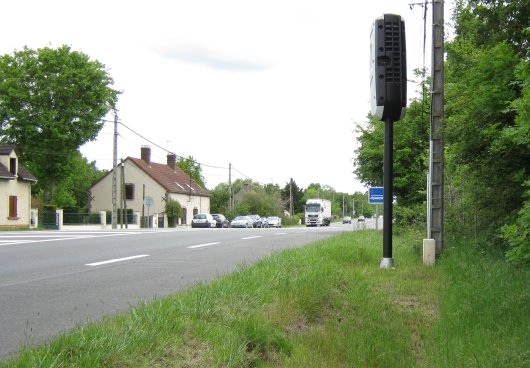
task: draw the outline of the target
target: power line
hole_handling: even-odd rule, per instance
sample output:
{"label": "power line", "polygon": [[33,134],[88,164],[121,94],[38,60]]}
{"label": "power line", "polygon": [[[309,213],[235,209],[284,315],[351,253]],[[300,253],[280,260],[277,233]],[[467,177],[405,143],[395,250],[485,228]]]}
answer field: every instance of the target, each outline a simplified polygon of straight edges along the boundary
{"label": "power line", "polygon": [[[118,120],[118,123],[139,137],[159,148],[167,152],[172,152],[171,150],[167,149],[156,143],[147,138],[126,125],[122,122]],[[227,170],[230,168],[206,164],[193,160],[194,163],[206,167],[210,168]],[[263,186],[267,185],[256,180],[236,169],[232,165],[232,170],[236,171],[244,177],[252,181]],[[188,159],[183,156],[175,154],[179,158],[184,160]],[[107,122],[113,122],[108,120],[102,119],[102,121]]]}

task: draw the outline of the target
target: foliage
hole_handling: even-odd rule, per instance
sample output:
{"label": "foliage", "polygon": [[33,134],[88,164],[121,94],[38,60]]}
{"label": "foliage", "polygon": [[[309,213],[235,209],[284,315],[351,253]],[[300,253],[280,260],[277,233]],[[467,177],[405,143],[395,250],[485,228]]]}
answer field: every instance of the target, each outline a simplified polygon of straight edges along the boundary
{"label": "foliage", "polygon": [[[95,161],[90,162],[77,151],[75,151],[68,160],[63,163],[71,174],[56,185],[56,190],[48,202],[57,204],[59,207],[70,206],[76,206],[81,207],[85,212],[88,208],[89,202],[89,189],[94,183],[106,174],[106,172],[97,168]],[[36,189],[44,192],[44,188],[37,183]]]}
{"label": "foliage", "polygon": [[191,176],[192,180],[194,180],[197,184],[203,188],[205,188],[205,183],[204,178],[202,174],[202,169],[200,163],[196,162],[196,161],[191,155],[186,158],[180,156],[176,164],[181,169],[186,173]]}
{"label": "foliage", "polygon": [[[404,118],[394,124],[393,147],[394,154],[393,171],[394,178],[393,187],[393,192],[401,206],[414,208],[425,200],[426,194],[426,178],[428,166],[429,130],[429,109],[430,99],[428,91],[429,85],[425,79],[420,86],[422,90],[421,97],[413,99],[407,109],[407,113]],[[361,181],[368,186],[375,187],[383,187],[384,126],[384,122],[378,120],[370,115],[366,124],[357,124],[357,129],[359,145],[356,151],[354,172]],[[424,77],[424,72],[416,71],[417,77]]]}
{"label": "foliage", "polygon": [[211,197],[210,198],[210,213],[218,213],[225,214],[225,216],[229,216],[229,212],[230,190],[229,185],[225,183],[220,183],[212,190],[210,190]]}
{"label": "foliage", "polygon": [[177,222],[179,217],[182,217],[182,208],[179,202],[171,199],[170,199],[166,201],[165,208],[165,212],[167,216],[168,221],[168,225],[169,227],[173,227],[175,226]]}
{"label": "foliage", "polygon": [[261,216],[265,216],[280,215],[282,211],[281,203],[279,199],[279,194],[271,196],[266,194],[264,191],[254,191],[254,190],[244,194],[241,200],[235,203],[235,213],[248,215],[253,214],[257,214]]}
{"label": "foliage", "polygon": [[447,46],[446,99],[446,122],[445,133],[447,158],[446,167],[449,197],[449,210],[451,221],[459,217],[464,223],[449,223],[448,227],[468,234],[482,234],[492,240],[504,223],[513,223],[523,206],[521,199],[524,191],[524,184],[530,172],[530,113],[529,69],[527,49],[529,27],[530,7],[527,1],[483,1],[459,2],[455,16],[456,37]]}
{"label": "foliage", "polygon": [[[81,145],[95,139],[103,124],[101,120],[116,104],[118,92],[111,88],[113,81],[101,63],[93,60],[81,52],[73,51],[66,45],[56,49],[42,48],[35,51],[27,48],[0,57],[0,107],[1,141],[15,144],[27,168],[40,180],[37,189],[43,190],[46,202],[51,199],[58,188],[58,184],[75,174],[67,163]],[[64,202],[74,203],[73,198]]]}
{"label": "foliage", "polygon": [[526,184],[527,188],[529,188],[525,193],[526,199],[523,206],[519,212],[519,215],[515,224],[505,225],[501,228],[502,236],[509,244],[509,249],[507,252],[508,259],[514,262],[523,264],[530,265],[530,180]]}
{"label": "foliage", "polygon": [[291,177],[290,180],[281,191],[281,198],[287,209],[290,209],[290,200],[292,194],[293,206],[293,213],[297,213],[303,211],[305,201],[303,200],[304,192],[302,188],[299,188],[295,181]]}

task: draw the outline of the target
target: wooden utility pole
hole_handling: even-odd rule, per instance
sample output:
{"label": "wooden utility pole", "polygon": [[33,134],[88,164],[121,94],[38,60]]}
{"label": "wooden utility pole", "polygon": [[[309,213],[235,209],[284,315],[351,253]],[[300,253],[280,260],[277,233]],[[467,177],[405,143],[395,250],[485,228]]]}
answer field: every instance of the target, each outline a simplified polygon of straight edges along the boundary
{"label": "wooden utility pole", "polygon": [[430,198],[428,198],[428,231],[427,238],[435,240],[435,247],[436,255],[440,255],[443,251],[444,239],[444,145],[442,133],[444,116],[444,0],[433,0],[433,22],[432,29],[433,33],[432,46],[432,84],[431,107],[430,152],[430,159],[428,192]]}

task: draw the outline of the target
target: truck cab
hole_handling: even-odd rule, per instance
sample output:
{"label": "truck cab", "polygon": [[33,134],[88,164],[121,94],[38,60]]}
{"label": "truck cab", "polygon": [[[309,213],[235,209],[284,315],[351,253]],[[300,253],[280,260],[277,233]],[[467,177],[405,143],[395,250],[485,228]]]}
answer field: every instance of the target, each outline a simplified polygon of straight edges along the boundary
{"label": "truck cab", "polygon": [[306,226],[329,226],[331,219],[331,203],[329,200],[317,199],[310,199],[306,201],[305,210],[305,222]]}

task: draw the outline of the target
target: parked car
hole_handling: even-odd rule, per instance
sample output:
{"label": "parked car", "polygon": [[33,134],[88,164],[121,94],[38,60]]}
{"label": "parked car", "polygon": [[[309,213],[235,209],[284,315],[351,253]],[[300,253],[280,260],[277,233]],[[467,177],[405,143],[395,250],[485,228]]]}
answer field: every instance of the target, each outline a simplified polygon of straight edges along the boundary
{"label": "parked car", "polygon": [[351,222],[352,220],[350,216],[344,216],[342,223],[345,224],[351,224]]}
{"label": "parked car", "polygon": [[192,228],[215,228],[217,223],[215,219],[210,214],[202,213],[203,214],[198,214],[194,215],[191,225]]}
{"label": "parked car", "polygon": [[283,227],[281,225],[281,218],[276,216],[271,216],[267,218],[267,219],[269,226],[270,227],[274,227],[279,228]]}
{"label": "parked car", "polygon": [[268,228],[270,227],[268,222],[268,218],[266,217],[261,217],[262,225],[263,228]]}
{"label": "parked car", "polygon": [[228,228],[230,227],[230,223],[223,214],[212,214],[212,216],[216,221],[216,227],[219,228]]}
{"label": "parked car", "polygon": [[249,215],[253,222],[253,226],[251,227],[257,228],[261,228],[262,226],[262,220],[260,216],[256,214],[257,215]]}
{"label": "parked car", "polygon": [[252,219],[248,216],[238,216],[232,220],[231,223],[231,227],[236,228],[250,228],[254,225]]}
{"label": "parked car", "polygon": [[358,221],[359,222],[365,222],[365,217],[363,216],[359,216]]}

